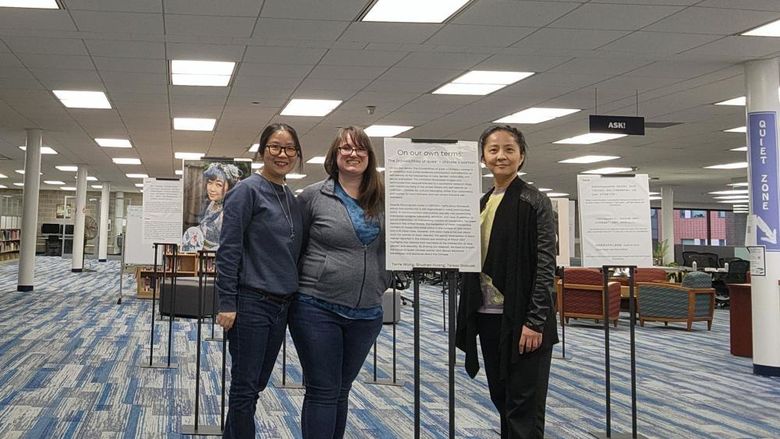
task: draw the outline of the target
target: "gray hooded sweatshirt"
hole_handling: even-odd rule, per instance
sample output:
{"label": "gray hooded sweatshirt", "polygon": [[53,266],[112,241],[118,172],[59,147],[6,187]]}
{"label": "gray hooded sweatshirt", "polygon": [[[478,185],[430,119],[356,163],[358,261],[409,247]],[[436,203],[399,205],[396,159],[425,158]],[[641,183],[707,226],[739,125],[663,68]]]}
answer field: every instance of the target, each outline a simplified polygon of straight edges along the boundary
{"label": "gray hooded sweatshirt", "polygon": [[383,292],[390,286],[390,273],[385,270],[385,250],[384,217],[380,218],[380,235],[367,245],[362,244],[355,231],[347,209],[335,193],[334,180],[330,179],[313,184],[304,189],[298,197],[303,214],[304,246],[299,264],[299,292],[328,302],[353,308],[368,308],[381,305]]}

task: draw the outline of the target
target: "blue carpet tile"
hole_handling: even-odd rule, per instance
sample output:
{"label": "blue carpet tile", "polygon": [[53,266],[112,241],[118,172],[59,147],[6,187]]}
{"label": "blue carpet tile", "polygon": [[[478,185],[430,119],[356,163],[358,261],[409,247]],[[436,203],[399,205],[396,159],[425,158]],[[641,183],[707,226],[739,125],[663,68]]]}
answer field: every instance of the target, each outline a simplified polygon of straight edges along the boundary
{"label": "blue carpet tile", "polygon": [[[194,423],[196,321],[184,318],[174,323],[173,360],[179,367],[172,370],[143,369],[139,366],[148,361],[152,302],[134,298],[135,283],[127,275],[123,303],[116,305],[119,285],[119,262],[88,263],[94,272],[70,273],[70,261],[55,257],[37,257],[34,293],[16,293],[17,264],[12,262],[0,266],[0,438],[179,438],[182,425]],[[780,438],[780,379],[753,376],[751,360],[729,355],[728,310],[717,310],[712,331],[707,331],[705,323],[695,323],[693,332],[684,331],[684,325],[649,323],[636,331],[638,414],[638,432],[650,438]],[[547,438],[584,438],[605,428],[603,331],[589,321],[574,321],[567,328],[567,358],[560,359],[560,345],[555,349],[548,397]],[[371,354],[352,390],[347,438],[411,438],[414,432],[412,307],[402,306],[402,322],[398,325],[397,368],[402,387],[367,385],[373,374]],[[442,296],[439,286],[422,286],[422,438],[446,438],[448,433],[447,333],[442,330]],[[299,417],[304,390],[282,388],[281,354],[269,388],[259,398],[256,420],[259,438],[300,438]],[[498,419],[490,402],[483,373],[471,381],[460,366],[456,370],[456,435],[460,438],[497,438]],[[613,432],[630,432],[629,327],[625,314],[611,334]],[[200,424],[219,424],[221,342],[203,342]],[[386,325],[379,339],[378,378],[391,378],[391,326]],[[154,343],[155,361],[165,361],[169,322],[157,320]],[[293,344],[288,342],[286,380],[290,383],[301,383],[301,372]],[[210,336],[210,325],[205,323],[202,335]]]}

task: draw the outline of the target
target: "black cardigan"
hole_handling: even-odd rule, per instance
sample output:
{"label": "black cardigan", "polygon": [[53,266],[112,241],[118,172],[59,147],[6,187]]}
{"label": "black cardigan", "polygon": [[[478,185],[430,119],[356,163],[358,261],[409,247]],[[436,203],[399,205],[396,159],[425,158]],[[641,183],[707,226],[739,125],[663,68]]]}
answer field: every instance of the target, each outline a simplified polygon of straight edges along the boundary
{"label": "black cardigan", "polygon": [[[504,309],[501,326],[500,340],[501,372],[503,378],[512,364],[558,342],[558,338],[554,306],[555,234],[551,203],[547,196],[516,177],[508,187],[502,200],[497,209],[492,227],[487,255],[482,271],[491,277],[495,286],[504,296]],[[456,337],[456,346],[466,353],[466,370],[473,379],[479,369],[476,338],[477,334],[477,310],[482,306],[482,295],[478,273],[465,273],[459,307]],[[521,355],[518,346],[522,325],[543,333],[542,346],[537,351]],[[482,211],[493,189],[481,198],[480,207]]]}

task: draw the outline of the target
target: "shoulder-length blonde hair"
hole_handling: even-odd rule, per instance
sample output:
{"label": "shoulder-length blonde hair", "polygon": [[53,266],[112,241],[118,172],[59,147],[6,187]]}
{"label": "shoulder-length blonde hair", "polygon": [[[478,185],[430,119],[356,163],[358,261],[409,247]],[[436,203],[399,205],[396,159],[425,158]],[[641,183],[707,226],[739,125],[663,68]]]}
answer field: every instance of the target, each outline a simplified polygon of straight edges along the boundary
{"label": "shoulder-length blonde hair", "polygon": [[324,164],[325,170],[334,181],[338,181],[338,171],[337,159],[339,152],[339,146],[350,136],[357,147],[361,147],[366,149],[368,153],[368,165],[362,176],[362,180],[359,188],[360,192],[357,201],[368,217],[376,217],[381,214],[384,208],[384,186],[380,173],[376,170],[377,162],[375,153],[369,138],[361,128],[353,126],[340,128],[336,137],[329,148]]}

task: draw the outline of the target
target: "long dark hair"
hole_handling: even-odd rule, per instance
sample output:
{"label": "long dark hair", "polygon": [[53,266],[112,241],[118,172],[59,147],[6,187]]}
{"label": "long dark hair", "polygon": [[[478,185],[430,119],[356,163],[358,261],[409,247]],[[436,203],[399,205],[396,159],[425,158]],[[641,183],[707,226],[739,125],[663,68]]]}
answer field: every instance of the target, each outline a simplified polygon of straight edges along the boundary
{"label": "long dark hair", "polygon": [[341,143],[350,136],[357,147],[365,148],[368,153],[368,165],[362,176],[359,195],[357,201],[368,217],[376,217],[384,210],[384,187],[382,179],[376,168],[377,162],[375,153],[369,138],[361,128],[353,126],[340,128],[336,137],[329,148],[324,164],[325,171],[334,181],[338,181],[338,169],[337,160]]}
{"label": "long dark hair", "polygon": [[262,161],[263,155],[269,139],[273,134],[279,131],[285,131],[289,133],[293,139],[294,145],[297,151],[297,158],[299,159],[298,168],[300,172],[303,168],[303,155],[301,145],[296,130],[286,123],[274,123],[267,126],[262,132],[260,137],[258,150],[255,154],[254,161]]}
{"label": "long dark hair", "polygon": [[479,137],[480,158],[484,158],[484,150],[486,139],[492,134],[498,131],[505,131],[512,135],[518,146],[523,157],[523,159],[517,170],[520,171],[527,161],[527,154],[528,146],[522,132],[515,128],[509,125],[496,125],[488,127]]}

